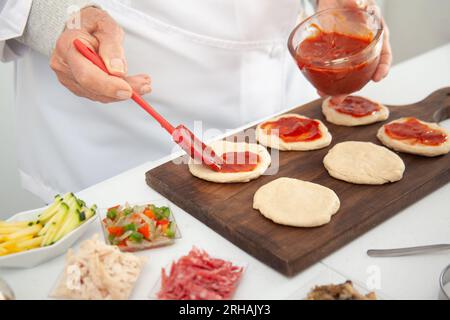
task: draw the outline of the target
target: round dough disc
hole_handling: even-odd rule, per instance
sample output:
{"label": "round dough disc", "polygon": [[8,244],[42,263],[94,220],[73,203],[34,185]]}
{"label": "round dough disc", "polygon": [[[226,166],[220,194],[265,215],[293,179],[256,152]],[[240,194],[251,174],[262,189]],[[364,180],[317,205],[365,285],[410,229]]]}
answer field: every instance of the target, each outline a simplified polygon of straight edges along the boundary
{"label": "round dough disc", "polygon": [[333,215],[339,210],[340,204],[339,199],[333,190],[317,184],[296,179],[288,178],[279,178],[259,188],[254,195],[253,208],[259,210],[263,216],[279,224],[287,225],[297,227],[317,227],[328,223]]}
{"label": "round dough disc", "polygon": [[[399,140],[393,139],[386,134],[384,125],[379,130],[377,136],[380,141],[386,146],[397,151],[401,152],[414,154],[431,157],[442,155],[446,154],[450,152],[450,132],[444,128],[435,123],[425,122],[420,120],[418,121],[434,129],[443,131],[447,136],[447,141],[440,145],[436,146],[431,146],[419,144],[410,144],[404,140]],[[400,118],[389,123],[389,124],[403,122],[409,118]]]}
{"label": "round dough disc", "polygon": [[319,122],[319,129],[322,133],[322,137],[316,140],[311,141],[299,142],[286,142],[281,139],[275,135],[268,135],[264,129],[262,129],[263,124],[269,122],[276,121],[282,118],[291,117],[296,117],[302,119],[310,119],[307,117],[296,114],[286,114],[276,117],[259,124],[256,129],[256,138],[261,144],[271,148],[278,149],[282,151],[307,151],[320,149],[329,146],[332,140],[332,137],[327,128],[320,120],[313,119]]}
{"label": "round dough disc", "polygon": [[384,147],[368,142],[362,142],[350,141],[337,144],[328,152],[323,161],[325,167],[332,177],[348,182],[358,184],[378,185],[397,181],[402,179],[405,168],[404,162],[398,155]]}
{"label": "round dough disc", "polygon": [[389,109],[385,106],[379,103],[375,102],[379,105],[381,109],[373,114],[367,116],[361,117],[355,117],[337,111],[330,106],[330,102],[331,98],[328,98],[323,101],[322,107],[322,111],[325,116],[327,121],[334,124],[344,126],[359,126],[366,125],[386,120],[389,116]]}
{"label": "round dough disc", "polygon": [[216,172],[202,164],[196,163],[190,158],[188,166],[192,175],[205,180],[218,183],[228,183],[247,182],[257,178],[265,172],[271,163],[271,157],[266,148],[260,145],[242,142],[238,143],[221,140],[213,142],[210,146],[218,156],[220,156],[225,153],[232,152],[252,152],[259,155],[260,161],[254,170],[246,172],[226,173]]}

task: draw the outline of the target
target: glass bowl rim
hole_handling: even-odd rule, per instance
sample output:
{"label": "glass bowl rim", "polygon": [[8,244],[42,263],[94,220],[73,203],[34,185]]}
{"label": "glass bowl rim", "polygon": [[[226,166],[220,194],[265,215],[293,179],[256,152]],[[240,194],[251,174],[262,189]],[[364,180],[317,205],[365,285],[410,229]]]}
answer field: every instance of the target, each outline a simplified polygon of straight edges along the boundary
{"label": "glass bowl rim", "polygon": [[343,12],[353,11],[360,12],[371,15],[375,16],[380,26],[376,29],[376,33],[369,45],[360,51],[349,56],[328,61],[324,62],[323,61],[319,62],[315,61],[313,65],[320,66],[334,66],[343,64],[349,62],[362,56],[376,46],[383,37],[384,33],[384,23],[380,15],[374,11],[370,12],[365,9],[355,8],[330,8],[323,10],[319,11],[305,19],[299,23],[294,28],[291,32],[288,39],[288,48],[291,55],[295,60],[296,54],[296,50],[293,45],[293,39],[299,29],[313,19],[325,14],[338,11]]}
{"label": "glass bowl rim", "polygon": [[[171,239],[166,239],[154,242],[154,243],[142,246],[142,247],[135,250],[130,250],[119,248],[120,252],[128,252],[135,253],[165,246],[174,244],[183,237],[178,223],[176,219],[169,201],[164,198],[158,198],[156,199],[137,202],[126,202],[118,205],[123,206],[127,205],[131,207],[138,206],[145,206],[153,204],[159,206],[165,206],[169,208],[170,214],[169,221],[174,222],[176,230],[175,233],[175,237]],[[108,211],[111,207],[103,207],[98,209],[98,216],[102,231],[104,240],[107,245],[115,246],[108,240],[108,232],[104,223],[103,220],[105,218]]]}

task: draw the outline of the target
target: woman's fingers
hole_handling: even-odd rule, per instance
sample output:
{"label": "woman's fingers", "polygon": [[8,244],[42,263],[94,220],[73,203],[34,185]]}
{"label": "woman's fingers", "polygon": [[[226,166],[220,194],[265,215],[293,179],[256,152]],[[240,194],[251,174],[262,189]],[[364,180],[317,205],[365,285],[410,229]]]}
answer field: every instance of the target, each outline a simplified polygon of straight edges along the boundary
{"label": "woman's fingers", "polygon": [[[107,12],[94,7],[89,7],[81,10],[81,27],[76,29],[67,28],[59,37],[50,61],[50,65],[57,75],[60,82],[76,95],[88,98],[95,101],[106,102],[113,102],[130,99],[133,89],[141,95],[151,92],[151,81],[148,75],[139,75],[127,77],[127,65],[122,44],[124,36],[122,29]],[[107,74],[82,55],[73,45],[74,39],[79,39],[92,50],[99,53],[109,71],[112,75]]]}
{"label": "woman's fingers", "polygon": [[337,95],[339,96],[335,96],[331,97],[331,103],[335,104],[336,105],[340,104],[346,99],[347,95]]}
{"label": "woman's fingers", "polygon": [[109,103],[117,101],[115,100],[117,99],[112,99],[108,97],[104,96],[97,95],[83,88],[68,74],[67,73],[55,72],[59,81],[63,85],[73,93],[78,96],[86,98],[90,100],[99,102],[104,103]]}
{"label": "woman's fingers", "polygon": [[73,45],[66,54],[66,61],[74,78],[80,86],[86,90],[89,90],[99,96],[105,96],[118,101],[128,99],[131,97],[132,91],[131,86],[124,80],[118,77],[112,76],[107,74],[87,59],[81,54],[77,50]]}
{"label": "woman's fingers", "polygon": [[103,18],[98,21],[97,28],[93,34],[99,41],[99,49],[98,51],[108,69],[111,74],[122,77],[126,75],[127,71],[127,65],[123,47],[123,43],[124,33],[121,27],[109,15],[105,14]]}
{"label": "woman's fingers", "polygon": [[[330,101],[334,104],[339,104],[343,102],[347,96],[348,95],[337,95],[339,96],[335,96],[331,97]],[[317,90],[317,94],[318,93],[320,97],[324,98],[328,97],[328,95],[324,93],[319,90]]]}
{"label": "woman's fingers", "polygon": [[141,95],[149,94],[152,90],[151,85],[151,78],[147,75],[143,74],[139,74],[139,75],[130,76],[125,78],[125,79],[128,83],[133,89],[133,90]]}
{"label": "woman's fingers", "polygon": [[[107,103],[123,100],[122,95],[118,99],[117,94],[112,97],[104,94],[105,90],[111,92],[110,85],[106,86],[100,85],[99,81],[113,81],[112,87],[117,86],[116,82],[119,81],[119,90],[125,81],[126,99],[132,94],[128,91],[132,89],[141,95],[147,94],[151,92],[151,77],[145,74],[142,74],[126,77],[122,79],[106,75],[96,67],[83,57],[72,57],[72,54],[68,54],[68,51],[74,49],[72,48],[65,53],[69,63],[62,59],[60,55],[55,52],[51,58],[50,65],[55,72],[60,82],[72,92],[78,96],[85,97],[92,100]],[[82,72],[72,71],[72,67],[75,71],[87,68],[93,73],[91,76],[83,75]],[[89,45],[94,51],[96,48]],[[80,60],[78,59],[85,59],[86,61]]]}
{"label": "woman's fingers", "polygon": [[95,101],[109,102],[125,100],[131,97],[131,86],[124,80],[114,76],[110,76],[96,66],[81,54],[77,50],[73,45],[74,39],[80,39],[86,45],[94,51],[97,51],[99,44],[99,40],[85,31],[75,30],[65,30],[59,39],[50,61],[50,65],[57,75],[60,82],[76,95],[89,98]]}
{"label": "woman's fingers", "polygon": [[374,75],[372,79],[373,81],[378,82],[385,78],[388,74],[391,66],[393,57],[392,56],[392,51],[391,47],[390,42],[389,30],[384,22],[383,23],[385,30],[383,41],[383,45],[380,57],[380,61],[378,65]]}
{"label": "woman's fingers", "polygon": [[323,98],[327,96],[326,94],[319,90],[317,90],[317,94],[321,97]]}
{"label": "woman's fingers", "polygon": [[386,53],[381,55],[380,62],[375,73],[373,77],[373,81],[378,82],[384,79],[388,74],[390,69],[392,58],[392,57],[390,53]]}

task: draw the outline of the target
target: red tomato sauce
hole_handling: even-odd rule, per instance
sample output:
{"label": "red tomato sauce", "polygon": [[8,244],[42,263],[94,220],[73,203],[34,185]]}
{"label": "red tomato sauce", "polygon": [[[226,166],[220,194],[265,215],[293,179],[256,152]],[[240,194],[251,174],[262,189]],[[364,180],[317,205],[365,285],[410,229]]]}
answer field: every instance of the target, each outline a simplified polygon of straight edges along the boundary
{"label": "red tomato sauce", "polygon": [[348,96],[343,102],[338,105],[334,104],[330,102],[330,107],[340,113],[346,114],[358,118],[368,116],[376,113],[381,110],[380,106],[376,103],[364,98],[356,96]]}
{"label": "red tomato sauce", "polygon": [[267,122],[262,125],[262,129],[266,130],[270,135],[272,130],[278,130],[279,137],[286,142],[306,142],[315,140],[321,138],[322,134],[319,127],[319,122],[315,120],[295,117],[285,117],[279,119],[275,121]]}
{"label": "red tomato sauce", "polygon": [[249,172],[254,170],[257,166],[260,160],[259,155],[248,151],[243,152],[230,152],[222,154],[222,158],[224,161],[219,172],[224,173]]}
{"label": "red tomato sauce", "polygon": [[405,122],[399,123],[392,123],[384,126],[387,135],[393,139],[400,140],[411,140],[411,144],[419,143],[425,145],[432,146],[436,146],[441,144],[447,141],[448,137],[444,132],[440,130],[434,129],[420,122],[415,118],[408,118]]}
{"label": "red tomato sauce", "polygon": [[348,63],[341,66],[327,66],[323,64],[333,60],[349,57],[360,52],[368,46],[372,41],[372,36],[361,37],[333,32],[325,32],[321,31],[316,35],[309,38],[300,43],[296,50],[296,60],[299,67],[311,83],[319,90],[328,95],[333,96],[352,93],[361,89],[372,77],[378,64],[379,56],[370,58],[370,60],[354,64]]}

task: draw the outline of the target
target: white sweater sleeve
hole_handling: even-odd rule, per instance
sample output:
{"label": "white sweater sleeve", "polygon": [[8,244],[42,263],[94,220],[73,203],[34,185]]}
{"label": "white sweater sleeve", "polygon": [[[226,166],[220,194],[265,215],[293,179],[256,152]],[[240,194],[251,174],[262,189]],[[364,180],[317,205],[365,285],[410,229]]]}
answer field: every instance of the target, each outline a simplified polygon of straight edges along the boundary
{"label": "white sweater sleeve", "polygon": [[[53,49],[57,39],[65,27],[65,23],[71,14],[85,7],[93,5],[93,1],[85,0],[6,0],[6,7],[8,10],[3,9],[0,15],[0,20],[9,25],[8,31],[2,38],[0,32],[0,58],[4,61],[13,59],[22,52],[25,45],[45,55],[49,56]],[[0,29],[4,29],[2,25],[0,25]]]}
{"label": "white sweater sleeve", "polygon": [[71,15],[85,7],[93,5],[92,1],[86,0],[33,0],[31,10],[25,31],[23,35],[17,39],[20,42],[45,55],[49,56],[53,50],[55,44],[59,36],[64,29],[66,22]]}

